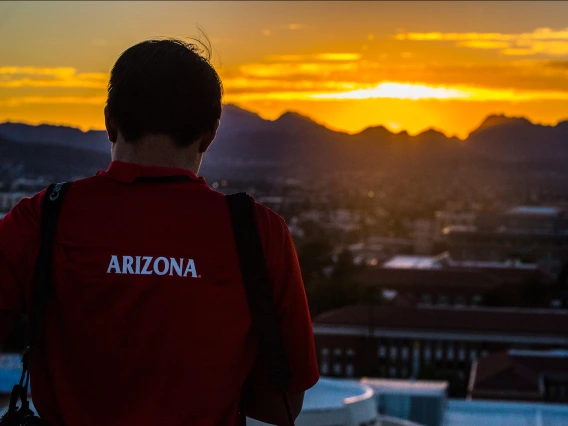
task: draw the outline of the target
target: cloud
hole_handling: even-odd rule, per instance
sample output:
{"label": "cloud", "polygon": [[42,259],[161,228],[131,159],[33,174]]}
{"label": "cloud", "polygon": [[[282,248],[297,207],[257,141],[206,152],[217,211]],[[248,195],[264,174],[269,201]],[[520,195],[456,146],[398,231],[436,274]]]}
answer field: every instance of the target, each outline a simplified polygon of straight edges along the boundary
{"label": "cloud", "polygon": [[6,66],[7,67],[0,67],[0,88],[9,88],[34,87],[84,88],[105,89],[109,76],[105,73],[77,73],[76,68],[64,67],[51,68]]}
{"label": "cloud", "polygon": [[473,87],[464,85],[458,86],[437,86],[404,82],[385,81],[371,87],[367,85],[353,90],[335,91],[307,91],[303,92],[295,91],[277,91],[266,93],[245,93],[229,94],[225,97],[227,102],[238,102],[260,100],[312,101],[333,101],[379,99],[397,99],[417,101],[422,100],[428,100],[476,102],[498,101],[521,102],[551,100],[568,100],[568,91],[529,91]]}
{"label": "cloud", "polygon": [[357,61],[361,59],[361,55],[356,53],[324,53],[315,55],[315,59],[323,61]]}
{"label": "cloud", "polygon": [[305,80],[291,81],[275,79],[260,79],[241,77],[231,78],[223,79],[223,84],[226,92],[231,94],[242,93],[261,93],[276,92],[284,90],[303,91],[319,91],[332,90],[336,91],[347,90],[352,90],[362,86],[361,84],[353,81],[323,81]]}
{"label": "cloud", "polygon": [[304,62],[298,63],[279,63],[267,64],[257,63],[241,65],[240,69],[243,76],[262,78],[284,77],[298,75],[309,75],[321,77],[329,76],[332,72],[345,71],[355,71],[358,67],[357,63],[326,63]]}
{"label": "cloud", "polygon": [[286,28],[292,31],[301,29],[305,27],[306,26],[302,24],[292,23],[293,24],[288,24]]}
{"label": "cloud", "polygon": [[308,55],[271,55],[267,57],[267,60],[273,62],[291,62],[320,61],[335,61],[344,62],[357,61],[361,59],[361,54],[355,53],[320,53],[322,54]]}
{"label": "cloud", "polygon": [[528,33],[479,33],[475,32],[455,33],[430,32],[424,33],[419,33],[413,32],[396,34],[393,38],[398,40],[433,41],[439,40],[446,41],[475,40],[515,41],[518,40],[568,40],[568,28],[555,31],[549,28],[540,28]]}
{"label": "cloud", "polygon": [[568,28],[558,30],[554,30],[549,28],[538,28],[532,32],[522,33],[479,33],[475,32],[453,33],[431,32],[420,33],[412,32],[396,34],[392,38],[403,41],[455,41],[457,46],[478,49],[500,49],[500,53],[504,55],[517,56],[524,56],[540,54],[551,55],[564,55],[568,54]]}
{"label": "cloud", "polygon": [[26,67],[12,66],[5,66],[0,68],[0,75],[33,75],[52,76],[56,78],[68,78],[72,76],[76,73],[76,68],[66,67],[48,68],[25,66]]}
{"label": "cloud", "polygon": [[523,54],[538,54],[540,53],[554,56],[559,55],[568,55],[568,41],[547,41],[525,40],[516,41],[516,48],[506,50],[501,53],[506,54],[520,54],[514,52],[531,52],[529,53],[520,53]]}
{"label": "cloud", "polygon": [[76,104],[99,105],[103,105],[107,98],[103,96],[85,97],[74,97],[70,96],[60,97],[51,97],[29,96],[27,97],[13,97],[5,99],[0,99],[0,106],[15,107],[27,104]]}
{"label": "cloud", "polygon": [[469,41],[464,41],[457,43],[458,46],[479,49],[505,49],[509,47],[511,43],[503,41],[479,40],[467,40]]}

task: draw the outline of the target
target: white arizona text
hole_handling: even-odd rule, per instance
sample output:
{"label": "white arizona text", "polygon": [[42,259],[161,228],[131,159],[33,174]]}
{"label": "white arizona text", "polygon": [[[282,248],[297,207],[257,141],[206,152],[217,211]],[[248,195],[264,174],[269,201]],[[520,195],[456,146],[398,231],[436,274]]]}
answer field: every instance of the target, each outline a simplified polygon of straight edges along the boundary
{"label": "white arizona text", "polygon": [[118,255],[112,255],[107,272],[107,273],[124,274],[149,275],[155,274],[162,276],[168,274],[171,276],[176,275],[180,277],[189,277],[196,278],[198,277],[193,259],[173,258],[159,257],[155,258],[150,256],[122,256],[121,262]]}

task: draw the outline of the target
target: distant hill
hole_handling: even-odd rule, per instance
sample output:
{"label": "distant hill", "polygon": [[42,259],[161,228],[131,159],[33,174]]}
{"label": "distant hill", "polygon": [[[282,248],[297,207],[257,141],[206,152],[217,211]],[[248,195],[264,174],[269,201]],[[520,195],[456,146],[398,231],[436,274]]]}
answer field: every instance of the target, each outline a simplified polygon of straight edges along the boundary
{"label": "distant hill", "polygon": [[110,150],[110,145],[105,131],[90,131],[84,132],[76,128],[64,126],[44,125],[46,124],[35,126],[19,123],[6,122],[0,124],[0,137],[16,142],[25,143],[41,143],[45,144],[66,146],[108,153]]}
{"label": "distant hill", "polygon": [[[529,165],[534,163],[540,166],[549,162],[556,164],[568,162],[568,120],[553,126],[536,125],[526,119],[496,115],[489,116],[464,142],[454,137],[449,138],[435,129],[429,129],[413,137],[406,132],[393,133],[381,126],[368,128],[354,135],[333,131],[297,113],[287,112],[274,121],[265,120],[253,113],[232,105],[226,105],[223,110],[222,123],[216,140],[204,160],[204,172],[220,170],[246,169],[253,167],[269,173],[288,170],[305,170],[328,173],[336,168],[344,169],[409,168],[434,169],[444,167],[472,166],[479,162],[485,164],[492,162]],[[24,162],[30,168],[70,167],[91,169],[97,165],[106,166],[110,145],[105,131],[83,131],[70,127],[45,125],[33,126],[17,123],[1,123],[0,129],[1,162],[13,164]],[[60,165],[63,158],[74,164]],[[47,158],[39,159],[40,153]]]}
{"label": "distant hill", "polygon": [[63,146],[46,143],[29,142],[25,143],[10,141],[0,136],[0,169],[4,172],[16,171],[20,175],[38,175],[49,176],[52,181],[73,178],[77,176],[87,176],[107,167],[110,159],[109,154],[68,146]]}
{"label": "distant hill", "polygon": [[482,124],[467,137],[466,144],[473,152],[492,159],[508,162],[518,162],[556,160],[568,160],[568,121],[563,121],[554,126],[535,125],[525,118],[513,117],[509,118],[502,115],[494,115],[486,118]]}

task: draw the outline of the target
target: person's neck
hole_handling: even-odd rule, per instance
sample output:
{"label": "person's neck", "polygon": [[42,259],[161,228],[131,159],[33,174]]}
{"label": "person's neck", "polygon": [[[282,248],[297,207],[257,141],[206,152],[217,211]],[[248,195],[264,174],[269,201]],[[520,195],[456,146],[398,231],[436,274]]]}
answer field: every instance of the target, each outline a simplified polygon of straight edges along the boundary
{"label": "person's neck", "polygon": [[200,156],[196,149],[192,146],[180,148],[174,144],[172,140],[167,137],[159,136],[147,136],[134,143],[128,143],[123,140],[120,140],[113,144],[112,153],[112,160],[138,164],[147,166],[177,168],[189,170],[197,174],[200,167]]}

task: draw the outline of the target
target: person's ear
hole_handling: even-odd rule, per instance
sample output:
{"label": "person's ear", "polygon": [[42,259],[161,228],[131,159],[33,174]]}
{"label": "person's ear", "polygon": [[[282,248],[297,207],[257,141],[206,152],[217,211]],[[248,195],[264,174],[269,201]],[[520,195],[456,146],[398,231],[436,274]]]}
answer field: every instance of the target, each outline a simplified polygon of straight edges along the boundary
{"label": "person's ear", "polygon": [[109,116],[107,107],[105,105],[104,111],[105,121],[105,125],[107,132],[108,138],[110,142],[114,143],[117,141],[118,137],[118,129],[114,121]]}
{"label": "person's ear", "polygon": [[201,139],[199,149],[199,153],[205,153],[215,138],[220,124],[220,120],[218,119],[217,119],[212,130],[209,132],[204,133],[203,137]]}

